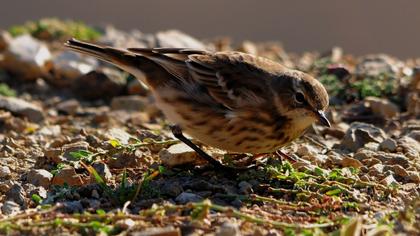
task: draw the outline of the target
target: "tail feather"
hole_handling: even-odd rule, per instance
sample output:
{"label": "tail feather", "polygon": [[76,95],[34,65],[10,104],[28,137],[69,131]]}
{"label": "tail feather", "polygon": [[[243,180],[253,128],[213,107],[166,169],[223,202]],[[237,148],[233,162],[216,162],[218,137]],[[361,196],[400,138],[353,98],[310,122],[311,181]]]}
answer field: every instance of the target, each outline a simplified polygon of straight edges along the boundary
{"label": "tail feather", "polygon": [[160,65],[147,57],[147,56],[121,49],[105,46],[100,46],[95,44],[79,41],[75,39],[69,39],[64,45],[68,48],[74,51],[91,56],[110,63],[130,73],[151,87],[155,87],[165,83],[169,80],[171,80],[171,75]]}

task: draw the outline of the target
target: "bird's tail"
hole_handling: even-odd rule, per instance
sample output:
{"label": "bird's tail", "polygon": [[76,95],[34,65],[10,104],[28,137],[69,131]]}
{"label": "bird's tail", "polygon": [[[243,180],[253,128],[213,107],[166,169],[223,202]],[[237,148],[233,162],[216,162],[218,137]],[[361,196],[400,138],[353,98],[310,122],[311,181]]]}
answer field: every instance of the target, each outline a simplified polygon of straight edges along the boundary
{"label": "bird's tail", "polygon": [[110,63],[126,71],[135,75],[139,72],[135,65],[138,60],[134,54],[124,50],[118,49],[112,47],[102,46],[97,45],[76,40],[77,39],[69,39],[64,45],[68,48],[74,51],[91,56],[96,58]]}

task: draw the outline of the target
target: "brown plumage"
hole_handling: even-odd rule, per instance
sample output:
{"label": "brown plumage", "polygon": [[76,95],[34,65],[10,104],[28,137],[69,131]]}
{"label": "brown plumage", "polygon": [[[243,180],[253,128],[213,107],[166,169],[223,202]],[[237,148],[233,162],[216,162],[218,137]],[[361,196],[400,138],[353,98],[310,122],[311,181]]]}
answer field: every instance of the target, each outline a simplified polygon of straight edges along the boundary
{"label": "brown plumage", "polygon": [[328,95],[322,84],[308,74],[287,68],[275,62],[264,58],[238,52],[210,52],[201,50],[170,48],[140,49],[136,48],[120,49],[89,44],[72,39],[65,44],[68,48],[100,59],[111,63],[134,75],[146,75],[145,83],[149,86],[157,101],[157,105],[165,115],[168,120],[178,125],[192,137],[206,144],[232,152],[245,153],[271,153],[299,136],[314,122],[319,120],[325,125],[330,125],[323,112],[328,108]]}

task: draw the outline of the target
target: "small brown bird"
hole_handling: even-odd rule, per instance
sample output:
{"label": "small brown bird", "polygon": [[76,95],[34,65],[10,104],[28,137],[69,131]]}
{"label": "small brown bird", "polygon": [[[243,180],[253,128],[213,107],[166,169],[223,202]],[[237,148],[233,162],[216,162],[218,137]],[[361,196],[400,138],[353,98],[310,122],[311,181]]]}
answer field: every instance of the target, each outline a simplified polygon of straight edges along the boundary
{"label": "small brown bird", "polygon": [[71,49],[111,63],[139,78],[147,77],[143,82],[149,86],[156,100],[156,104],[162,111],[169,121],[177,125],[173,130],[175,136],[198,152],[202,156],[214,165],[223,166],[204,152],[183,136],[182,131],[205,144],[231,152],[238,153],[250,153],[255,154],[272,153],[301,135],[313,122],[320,121],[323,125],[331,126],[324,113],[328,106],[329,100],[327,92],[321,83],[311,76],[300,71],[289,69],[273,61],[264,58],[238,52],[211,52],[199,50],[180,48],[136,48],[120,49],[87,43],[71,39],[64,45]]}

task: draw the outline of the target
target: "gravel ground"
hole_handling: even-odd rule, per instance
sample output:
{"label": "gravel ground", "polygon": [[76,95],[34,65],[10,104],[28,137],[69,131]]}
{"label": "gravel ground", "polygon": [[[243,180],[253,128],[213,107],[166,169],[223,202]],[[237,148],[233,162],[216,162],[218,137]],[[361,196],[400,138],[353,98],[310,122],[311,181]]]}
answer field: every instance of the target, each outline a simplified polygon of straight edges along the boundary
{"label": "gravel ground", "polygon": [[[83,235],[322,235],[420,235],[420,58],[403,61],[384,54],[355,57],[336,47],[326,52],[310,52],[298,55],[284,51],[282,45],[276,42],[259,43],[246,41],[234,46],[228,38],[199,40],[177,30],[145,34],[139,31],[123,32],[114,28],[96,29],[81,24],[47,19],[37,23],[30,23],[0,32],[0,234]],[[328,115],[333,127],[325,128],[316,124],[301,137],[282,150],[297,159],[293,164],[273,154],[260,157],[257,168],[237,173],[225,173],[211,168],[190,149],[173,138],[165,119],[155,106],[147,88],[128,74],[101,62],[66,51],[62,47],[63,41],[72,36],[115,46],[132,47],[189,47],[213,50],[237,50],[266,57],[312,74],[321,80],[329,92],[331,105]],[[202,145],[207,152],[231,165],[245,165],[251,159],[246,155],[234,155]],[[337,68],[345,67],[351,75]]]}

